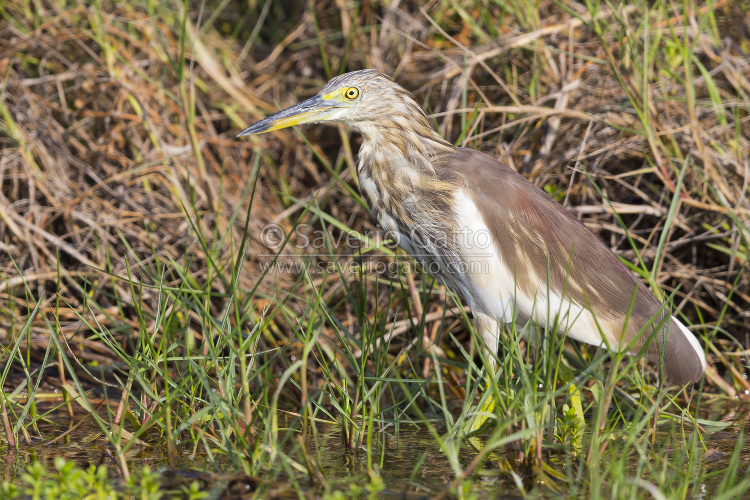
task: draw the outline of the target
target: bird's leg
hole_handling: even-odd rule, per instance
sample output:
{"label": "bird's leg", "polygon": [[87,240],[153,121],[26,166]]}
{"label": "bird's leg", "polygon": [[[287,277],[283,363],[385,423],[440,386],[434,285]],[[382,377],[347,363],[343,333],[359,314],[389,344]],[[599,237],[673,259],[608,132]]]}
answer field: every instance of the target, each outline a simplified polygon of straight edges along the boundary
{"label": "bird's leg", "polygon": [[[476,326],[476,330],[481,334],[482,340],[481,350],[484,358],[486,358],[485,369],[486,387],[485,392],[489,392],[489,396],[483,405],[479,408],[479,412],[484,413],[492,413],[494,409],[496,400],[492,391],[492,384],[497,366],[496,358],[499,345],[500,323],[494,318],[483,313],[475,311]],[[477,430],[483,425],[487,418],[486,416],[479,414],[470,423],[468,427],[468,434]]]}
{"label": "bird's leg", "polygon": [[496,365],[496,358],[499,345],[500,324],[496,319],[481,312],[475,312],[475,316],[477,325],[477,330],[481,335],[483,343],[482,348],[483,353],[487,360],[488,368],[492,368],[493,372]]}

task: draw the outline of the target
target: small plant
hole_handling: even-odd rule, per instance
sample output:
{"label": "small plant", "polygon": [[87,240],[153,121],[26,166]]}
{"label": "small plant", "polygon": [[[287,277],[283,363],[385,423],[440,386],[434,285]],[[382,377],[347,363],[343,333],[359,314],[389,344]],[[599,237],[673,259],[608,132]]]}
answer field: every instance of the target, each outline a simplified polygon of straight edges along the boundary
{"label": "small plant", "polygon": [[23,486],[16,489],[6,481],[2,485],[1,495],[8,494],[3,498],[13,498],[22,491],[29,499],[49,499],[53,498],[64,500],[69,499],[88,498],[93,500],[116,499],[118,495],[108,474],[107,466],[97,466],[92,465],[86,469],[77,468],[73,461],[69,461],[57,456],[54,460],[54,470],[49,470],[39,462],[32,463],[21,477]]}
{"label": "small plant", "polygon": [[[148,466],[136,471],[126,482],[111,476],[107,467],[103,465],[97,466],[92,465],[87,468],[79,468],[74,461],[56,457],[53,469],[49,469],[39,462],[32,463],[22,475],[20,484],[7,481],[0,482],[0,500],[9,500],[22,496],[34,500],[56,499],[63,500],[85,499],[90,500],[115,500],[119,498],[134,498],[156,500],[179,492],[164,491],[161,473],[152,471]],[[181,486],[179,493],[183,499],[199,500],[206,497],[207,492],[201,490],[200,482],[194,481],[187,485]]]}

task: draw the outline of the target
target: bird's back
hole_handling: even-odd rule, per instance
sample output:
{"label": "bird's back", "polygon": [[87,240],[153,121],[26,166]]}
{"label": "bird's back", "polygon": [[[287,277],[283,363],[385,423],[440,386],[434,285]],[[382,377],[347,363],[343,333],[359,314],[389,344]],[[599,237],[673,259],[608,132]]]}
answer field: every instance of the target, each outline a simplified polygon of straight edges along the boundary
{"label": "bird's back", "polygon": [[653,361],[659,361],[659,349],[663,347],[665,372],[672,380],[682,383],[699,379],[704,369],[705,361],[697,341],[631,273],[607,246],[570,213],[543,191],[502,163],[480,152],[458,147],[452,155],[434,163],[439,179],[456,185],[455,216],[463,231],[474,234],[475,242],[485,241],[478,232],[489,232],[491,244],[485,249],[476,244],[464,250],[466,260],[484,263],[488,268],[475,267],[471,280],[475,302],[488,314],[502,321],[510,299],[516,313],[524,318],[532,318],[542,325],[551,324],[556,320],[560,330],[577,340],[599,345],[603,336],[611,348],[630,345],[629,352],[636,353],[650,340],[647,355]]}

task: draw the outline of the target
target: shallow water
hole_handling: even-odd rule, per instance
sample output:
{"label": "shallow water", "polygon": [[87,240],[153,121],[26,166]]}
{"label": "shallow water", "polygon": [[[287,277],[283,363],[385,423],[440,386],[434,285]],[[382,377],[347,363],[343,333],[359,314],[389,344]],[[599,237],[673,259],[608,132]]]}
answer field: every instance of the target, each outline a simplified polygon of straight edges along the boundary
{"label": "shallow water", "polygon": [[[75,462],[78,467],[87,468],[91,465],[105,465],[116,474],[120,467],[114,455],[114,447],[94,419],[80,411],[74,411],[72,418],[63,407],[37,422],[36,431],[32,426],[28,429],[31,443],[20,437],[17,451],[8,448],[4,433],[0,434],[0,463],[4,464],[3,472],[0,476],[0,480],[19,481],[21,476],[29,465],[35,462],[39,462],[49,469],[54,469],[54,458],[59,457]],[[125,453],[130,469],[139,470],[145,465],[154,470],[167,466],[166,446],[147,445],[143,446],[133,446]],[[177,465],[178,469],[191,469],[204,470],[209,465],[204,454],[194,458],[190,457],[191,448],[184,447],[178,452]],[[76,427],[62,438],[58,437],[73,427]],[[45,410],[41,407],[38,414],[43,414]]]}
{"label": "shallow water", "polygon": [[[378,494],[378,498],[430,498],[446,489],[461,471],[467,467],[476,456],[476,451],[464,442],[458,456],[459,462],[454,469],[427,429],[403,425],[398,431],[391,427],[376,436],[371,459],[386,486]],[[29,428],[33,443],[22,442],[18,450],[9,450],[4,436],[0,436],[0,459],[3,463],[0,479],[18,482],[29,464],[38,461],[52,470],[55,456],[73,460],[80,467],[103,464],[109,468],[112,475],[118,476],[119,466],[114,457],[113,448],[93,418],[89,418],[64,437],[53,443],[49,442],[83,420],[86,414],[77,414],[71,419],[64,410],[58,410],[46,420],[38,422],[38,432]],[[317,433],[309,439],[308,452],[320,468],[330,491],[353,492],[370,484],[366,446],[351,451],[344,445],[340,429],[332,425],[317,425]],[[703,458],[705,471],[712,472],[692,498],[711,498],[710,492],[723,480],[722,471],[728,466],[743,424],[749,421],[750,405],[729,402],[703,406],[701,413],[702,418],[729,421],[735,424],[723,429],[708,430],[703,436],[707,450]],[[192,447],[178,448],[177,472],[169,472],[165,444],[132,447],[126,454],[131,471],[138,471],[144,466],[164,471],[163,481],[170,484],[200,480],[205,487],[227,480],[227,476],[219,477],[215,467],[203,453],[191,459]],[[519,498],[518,489],[509,474],[499,469],[499,463],[505,457],[489,455],[478,475],[471,476],[470,489],[479,498]],[[547,455],[547,462],[556,470],[563,473],[569,465],[561,452]],[[745,471],[750,463],[750,439],[743,446],[740,470]],[[309,494],[326,490],[323,486],[303,481],[299,486]],[[527,488],[535,486],[535,475],[531,470],[524,474],[519,467],[516,472],[522,475]],[[289,477],[276,476],[270,488],[277,491],[284,489]],[[549,488],[536,488],[539,496],[552,498],[560,495]],[[264,478],[246,478],[252,485],[252,491],[259,484],[263,486]],[[666,433],[657,432],[657,443]],[[630,475],[636,474],[635,460]],[[565,481],[559,484],[565,491]]]}
{"label": "shallow water", "polygon": [[[387,488],[379,493],[380,498],[430,498],[448,488],[457,475],[450,462],[442,452],[428,430],[405,425],[398,432],[393,429],[385,431],[378,436],[385,447],[381,465],[381,446],[373,446],[372,463],[377,466]],[[366,484],[369,480],[367,473],[367,449],[347,450],[342,442],[341,433],[337,427],[328,425],[320,429],[317,446],[319,452],[316,458],[327,477],[334,478],[343,486],[348,483],[357,484]],[[518,491],[508,475],[484,479],[474,479],[472,490],[484,497],[499,498],[518,498]],[[465,446],[459,453],[459,465],[463,471],[477,454],[471,447]]]}

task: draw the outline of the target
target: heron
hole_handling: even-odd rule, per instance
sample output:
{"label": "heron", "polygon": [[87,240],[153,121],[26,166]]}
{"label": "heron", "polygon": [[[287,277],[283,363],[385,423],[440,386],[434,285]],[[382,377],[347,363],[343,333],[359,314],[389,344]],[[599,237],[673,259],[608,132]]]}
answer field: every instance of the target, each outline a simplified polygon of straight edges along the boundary
{"label": "heron", "polygon": [[635,355],[642,351],[650,362],[661,364],[665,377],[682,386],[699,381],[706,367],[705,353],[697,339],[617,257],[615,253],[570,212],[504,162],[478,151],[452,145],[431,127],[428,116],[408,91],[377,70],[367,69],[333,77],[316,96],[271,115],[246,128],[239,136],[263,133],[305,123],[342,122],[363,136],[356,165],[360,191],[375,221],[428,272],[465,300],[472,312],[486,352],[496,355],[503,324],[532,321],[547,328],[546,335],[562,333],[569,339]]}

